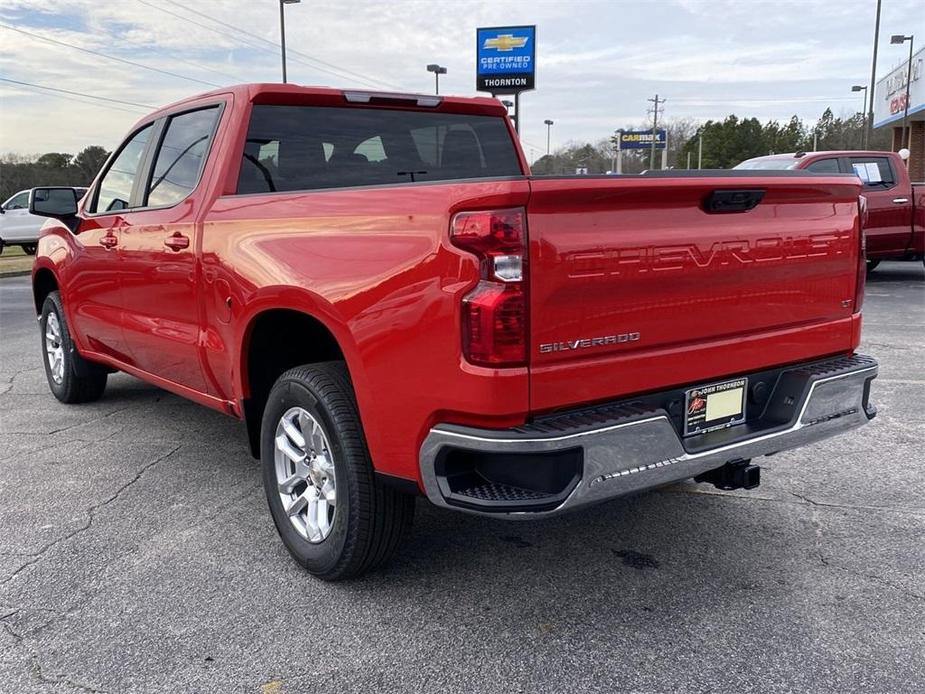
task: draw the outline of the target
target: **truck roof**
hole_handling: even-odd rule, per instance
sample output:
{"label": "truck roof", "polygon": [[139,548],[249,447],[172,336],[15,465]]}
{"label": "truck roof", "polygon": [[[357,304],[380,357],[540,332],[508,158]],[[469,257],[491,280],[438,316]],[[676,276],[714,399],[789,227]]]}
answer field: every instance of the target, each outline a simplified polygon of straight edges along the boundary
{"label": "truck roof", "polygon": [[405,108],[432,108],[439,111],[463,111],[488,115],[507,115],[507,109],[498,99],[483,96],[467,97],[395,92],[365,89],[339,89],[322,86],[310,86],[287,83],[245,83],[220,88],[188,97],[159,108],[147,117],[171,111],[188,104],[193,104],[210,98],[229,94],[246,102],[279,103],[292,100],[323,105],[346,105],[350,103],[366,103],[397,106]]}
{"label": "truck roof", "polygon": [[854,156],[899,156],[895,152],[876,150],[828,150],[824,151],[780,153],[747,159],[735,166],[734,169],[762,168],[758,164],[766,164],[770,162],[791,162],[790,166],[777,166],[772,168],[795,168],[800,162],[811,161],[821,158],[828,158]]}

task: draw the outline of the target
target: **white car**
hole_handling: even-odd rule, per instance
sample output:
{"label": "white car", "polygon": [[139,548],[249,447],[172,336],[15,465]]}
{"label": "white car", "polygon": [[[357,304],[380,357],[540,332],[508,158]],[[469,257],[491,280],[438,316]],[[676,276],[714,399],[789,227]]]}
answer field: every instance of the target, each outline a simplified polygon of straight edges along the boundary
{"label": "white car", "polygon": [[[5,246],[19,245],[26,254],[32,255],[36,253],[39,232],[47,218],[29,213],[29,198],[30,190],[23,190],[13,195],[0,206],[0,254]],[[84,195],[87,189],[82,187],[76,187],[78,200]]]}

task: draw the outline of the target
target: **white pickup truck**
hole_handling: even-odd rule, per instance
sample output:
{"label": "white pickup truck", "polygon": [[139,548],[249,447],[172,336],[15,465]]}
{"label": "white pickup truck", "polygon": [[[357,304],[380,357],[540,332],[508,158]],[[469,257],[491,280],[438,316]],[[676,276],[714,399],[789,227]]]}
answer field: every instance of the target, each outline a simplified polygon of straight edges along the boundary
{"label": "white pickup truck", "polygon": [[[27,189],[16,193],[4,202],[0,208],[0,254],[6,246],[19,245],[27,255],[35,255],[39,233],[47,218],[29,213],[29,198],[30,190]],[[75,187],[78,199],[84,195],[87,189],[82,187]]]}

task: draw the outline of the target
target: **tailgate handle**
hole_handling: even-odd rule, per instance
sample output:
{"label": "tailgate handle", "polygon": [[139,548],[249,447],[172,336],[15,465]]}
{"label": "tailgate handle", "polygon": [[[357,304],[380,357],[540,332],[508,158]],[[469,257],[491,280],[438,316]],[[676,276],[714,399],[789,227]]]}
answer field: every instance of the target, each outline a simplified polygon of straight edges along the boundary
{"label": "tailgate handle", "polygon": [[746,212],[757,206],[764,196],[765,190],[743,189],[736,190],[713,190],[704,201],[704,210],[709,213],[723,213]]}

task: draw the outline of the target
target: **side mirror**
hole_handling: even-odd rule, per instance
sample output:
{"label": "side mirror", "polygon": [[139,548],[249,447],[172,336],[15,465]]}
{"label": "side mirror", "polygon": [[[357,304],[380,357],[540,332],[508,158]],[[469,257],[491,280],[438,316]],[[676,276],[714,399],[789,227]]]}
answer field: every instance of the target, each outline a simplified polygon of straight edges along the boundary
{"label": "side mirror", "polygon": [[78,201],[76,191],[69,187],[38,187],[31,190],[29,198],[29,212],[35,215],[55,218],[67,222],[71,221],[77,215]]}

